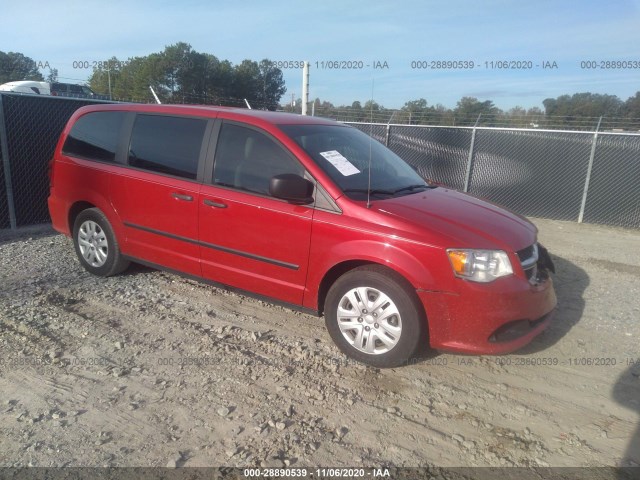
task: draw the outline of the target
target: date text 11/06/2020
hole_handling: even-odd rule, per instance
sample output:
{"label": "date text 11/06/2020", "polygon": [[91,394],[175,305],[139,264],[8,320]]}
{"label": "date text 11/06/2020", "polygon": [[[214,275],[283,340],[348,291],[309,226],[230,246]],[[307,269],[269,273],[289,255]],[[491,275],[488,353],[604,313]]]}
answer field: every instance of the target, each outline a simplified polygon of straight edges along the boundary
{"label": "date text 11/06/2020", "polygon": [[412,60],[410,64],[411,69],[418,70],[531,70],[538,69],[549,70],[547,69],[556,70],[560,67],[556,60],[543,60],[539,61],[527,60],[495,60],[485,61],[463,60],[431,60],[424,59],[420,60]]}
{"label": "date text 11/06/2020", "polygon": [[245,468],[242,472],[242,478],[272,478],[276,477],[285,478],[381,478],[390,478],[391,474],[389,468],[317,468],[313,469],[303,468]]}
{"label": "date text 11/06/2020", "polygon": [[[535,69],[556,70],[560,67],[556,60],[497,60],[477,61],[466,59],[453,60],[419,59],[410,61],[408,66],[415,70],[531,70]],[[390,70],[392,65],[388,60],[363,60],[355,59],[337,60],[322,60],[309,62],[310,67],[321,70],[360,70],[364,69],[385,70]],[[304,68],[305,61],[300,60],[281,60],[272,62],[275,67],[283,70]]]}
{"label": "date text 11/06/2020", "polygon": [[[548,59],[537,60],[521,59],[514,60],[506,59],[476,61],[468,59],[455,59],[451,60],[437,59],[415,59],[410,61],[409,67],[414,70],[539,70],[558,70],[561,66],[556,60]],[[337,60],[320,60],[308,62],[310,67],[320,70],[361,70],[365,69],[384,70],[390,70],[392,65],[388,60],[382,59],[365,60],[353,59]],[[590,59],[573,62],[571,66],[578,66],[582,70],[640,70],[640,60],[598,60]],[[72,62],[72,69],[120,69],[128,66],[129,60],[120,61],[114,59],[101,61],[91,60],[78,60]],[[283,70],[304,69],[305,60],[278,60],[271,63],[274,67]],[[186,68],[194,68],[193,62],[187,60],[180,62],[180,66]],[[38,62],[39,68],[51,68],[48,62]]]}

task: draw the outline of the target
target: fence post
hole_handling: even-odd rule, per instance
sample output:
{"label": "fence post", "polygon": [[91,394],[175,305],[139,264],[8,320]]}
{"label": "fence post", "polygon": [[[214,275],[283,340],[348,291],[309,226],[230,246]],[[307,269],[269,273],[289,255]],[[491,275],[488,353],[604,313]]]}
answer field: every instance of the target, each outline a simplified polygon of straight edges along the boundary
{"label": "fence post", "polygon": [[594,133],[588,166],[580,209],[578,220],[578,223],[583,223],[583,219],[585,210],[591,174],[594,160],[597,142],[599,128],[602,120],[602,116],[600,116],[596,129]]}
{"label": "fence post", "polygon": [[8,139],[4,112],[3,97],[0,93],[0,143],[5,183],[5,187],[7,198],[8,213],[9,213],[10,228],[14,231],[17,227],[12,182],[9,153],[8,144]]}
{"label": "fence post", "polygon": [[395,109],[392,114],[387,123],[386,127],[385,146],[389,147],[388,146],[389,144],[390,130],[391,129],[390,125],[396,112]]}
{"label": "fence post", "polygon": [[473,128],[471,141],[470,146],[467,166],[465,178],[464,190],[465,194],[469,189],[472,169],[474,148],[477,126],[482,114],[479,114]]}

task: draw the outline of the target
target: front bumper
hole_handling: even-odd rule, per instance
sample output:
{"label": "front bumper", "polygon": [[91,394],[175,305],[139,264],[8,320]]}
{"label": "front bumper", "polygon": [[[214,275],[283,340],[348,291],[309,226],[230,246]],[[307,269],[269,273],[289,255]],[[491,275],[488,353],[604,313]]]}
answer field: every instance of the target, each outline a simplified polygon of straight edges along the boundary
{"label": "front bumper", "polygon": [[549,325],[553,318],[557,301],[552,281],[550,277],[535,285],[518,276],[509,276],[497,280],[489,284],[483,284],[462,280],[461,288],[457,294],[421,290],[417,292],[424,306],[428,321],[430,344],[432,348],[464,353],[481,354],[499,354],[512,352],[526,345]]}

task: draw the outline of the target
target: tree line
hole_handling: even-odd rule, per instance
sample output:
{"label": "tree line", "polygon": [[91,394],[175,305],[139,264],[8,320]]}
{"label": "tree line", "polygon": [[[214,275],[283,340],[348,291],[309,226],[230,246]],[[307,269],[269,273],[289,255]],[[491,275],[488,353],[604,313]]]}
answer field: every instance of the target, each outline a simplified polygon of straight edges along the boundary
{"label": "tree line", "polygon": [[[500,127],[505,126],[525,128],[574,128],[594,129],[602,116],[602,126],[617,127],[624,129],[640,129],[640,91],[625,101],[620,100],[617,96],[587,92],[548,98],[543,101],[544,110],[538,107],[526,108],[519,106],[506,110],[498,109],[491,100],[482,101],[474,97],[465,96],[459,100],[454,108],[448,108],[441,104],[431,105],[424,98],[408,101],[399,109],[388,109],[374,101],[369,100],[363,104],[357,100],[350,105],[335,106],[331,102],[317,98],[312,103],[310,107],[315,115],[333,118],[343,121],[410,124],[420,125],[469,126],[474,125]],[[289,104],[282,106],[285,111],[299,112],[301,102],[299,98],[294,105]]]}
{"label": "tree line", "polygon": [[221,60],[212,54],[197,52],[188,43],[180,42],[166,47],[163,51],[140,57],[135,57],[122,61],[114,57],[104,62],[98,63],[88,81],[90,88],[97,92],[109,94],[115,99],[122,99],[138,101],[153,101],[150,86],[164,103],[184,103],[232,105],[244,104],[244,98],[255,108],[274,110],[279,106],[279,101],[286,89],[281,70],[275,67],[273,62],[267,59],[258,62],[247,59],[236,65],[227,60]]}
{"label": "tree line", "polygon": [[25,80],[44,81],[44,77],[39,71],[38,66],[34,60],[18,52],[6,52],[0,51],[0,85],[12,81]]}
{"label": "tree line", "polygon": [[[101,95],[108,95],[115,100],[146,102],[155,100],[149,87],[152,87],[163,103],[188,103],[245,106],[245,98],[253,108],[278,109],[280,99],[286,90],[282,72],[268,58],[258,62],[247,59],[236,65],[227,60],[221,60],[212,54],[197,52],[188,43],[180,42],[166,47],[163,51],[120,61],[116,56],[94,64],[87,62],[87,66],[93,66],[93,71],[87,82],[90,88]],[[0,84],[20,80],[44,81],[45,79],[34,60],[20,53],[0,51]],[[57,81],[58,74],[55,68],[50,70],[47,81]],[[84,64],[76,67],[84,69]]]}
{"label": "tree line", "polygon": [[[115,57],[97,64],[88,80],[89,86],[98,93],[111,96],[114,100],[154,102],[150,86],[164,103],[184,103],[244,106],[244,98],[255,108],[300,112],[301,101],[281,105],[280,101],[286,90],[282,72],[272,61],[265,59],[259,62],[247,59],[235,65],[228,60],[222,60],[211,54],[198,52],[185,42],[179,42],[153,54],[120,60]],[[399,109],[388,109],[374,101],[355,101],[348,105],[335,105],[329,101],[316,98],[308,108],[316,115],[345,121],[434,125],[467,125],[554,128],[562,127],[593,129],[601,116],[613,125],[628,129],[640,129],[640,91],[624,101],[614,95],[585,92],[545,99],[542,103],[544,109],[537,107],[526,108],[518,106],[505,110],[496,107],[492,101],[466,96],[461,98],[453,109],[440,104],[431,105],[423,98],[408,101]],[[16,80],[45,80],[36,61],[20,53],[0,51],[0,84]],[[46,81],[57,81],[57,69],[51,68]]]}

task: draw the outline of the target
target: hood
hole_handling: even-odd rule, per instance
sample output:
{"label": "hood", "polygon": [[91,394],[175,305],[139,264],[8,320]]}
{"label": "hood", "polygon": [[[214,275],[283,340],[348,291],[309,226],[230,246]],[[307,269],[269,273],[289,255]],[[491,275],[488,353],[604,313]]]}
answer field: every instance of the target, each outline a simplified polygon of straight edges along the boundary
{"label": "hood", "polygon": [[434,234],[443,237],[448,244],[443,246],[451,248],[481,248],[517,251],[532,244],[536,240],[537,228],[525,218],[484,200],[456,191],[438,187],[413,194],[386,200],[372,202],[372,209],[377,210],[380,214],[393,217],[396,222],[404,223],[410,231],[427,233],[432,239]]}

